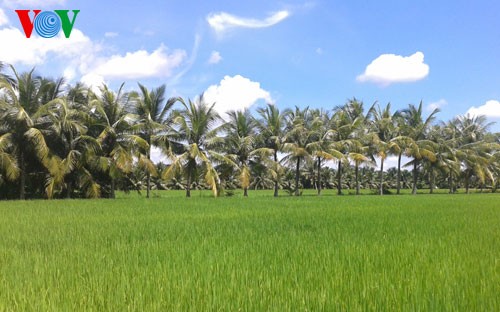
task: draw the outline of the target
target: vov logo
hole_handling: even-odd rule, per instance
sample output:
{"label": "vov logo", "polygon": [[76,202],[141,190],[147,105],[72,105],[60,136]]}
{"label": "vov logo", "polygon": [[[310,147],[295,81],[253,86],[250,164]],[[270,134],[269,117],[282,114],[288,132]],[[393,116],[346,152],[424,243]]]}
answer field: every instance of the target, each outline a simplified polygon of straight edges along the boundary
{"label": "vov logo", "polygon": [[76,18],[80,10],[72,10],[73,14],[73,17],[71,21],[68,15],[69,10],[58,10],[50,11],[32,10],[34,13],[33,19],[30,18],[30,10],[15,10],[18,16],[24,31],[26,38],[30,38],[34,28],[38,36],[45,38],[51,38],[57,35],[62,28],[66,38],[70,37]]}

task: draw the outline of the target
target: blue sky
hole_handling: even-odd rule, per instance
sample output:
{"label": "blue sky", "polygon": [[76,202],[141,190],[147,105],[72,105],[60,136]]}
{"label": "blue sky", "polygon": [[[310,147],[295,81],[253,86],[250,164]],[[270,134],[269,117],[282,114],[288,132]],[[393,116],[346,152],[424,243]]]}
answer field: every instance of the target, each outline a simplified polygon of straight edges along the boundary
{"label": "blue sky", "polygon": [[[320,107],[330,109],[353,97],[363,100],[367,107],[377,100],[382,106],[391,101],[393,109],[402,109],[410,103],[417,104],[422,100],[427,110],[438,106],[442,111],[437,117],[445,121],[467,112],[488,115],[491,121],[500,122],[500,17],[500,2],[492,0],[462,1],[328,1],[324,0],[308,1],[138,1],[0,0],[0,60],[12,64],[22,71],[36,66],[38,72],[55,77],[65,75],[71,83],[81,80],[96,86],[104,81],[116,89],[124,80],[128,89],[134,89],[138,80],[151,88],[166,83],[169,94],[192,98],[203,92],[212,101],[216,101],[218,111],[258,106],[270,101],[281,107]],[[39,38],[35,33],[29,40],[25,37],[14,9],[80,9],[71,37],[67,40],[62,33],[51,39]],[[492,130],[500,131],[498,123]]]}

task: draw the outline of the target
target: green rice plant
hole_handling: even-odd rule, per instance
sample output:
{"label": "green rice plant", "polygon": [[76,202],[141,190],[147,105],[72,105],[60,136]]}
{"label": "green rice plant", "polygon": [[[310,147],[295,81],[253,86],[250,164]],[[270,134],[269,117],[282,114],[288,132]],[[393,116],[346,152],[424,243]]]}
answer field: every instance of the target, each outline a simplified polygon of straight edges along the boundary
{"label": "green rice plant", "polygon": [[272,192],[250,192],[250,198],[243,198],[239,192],[230,197],[212,198],[209,192],[194,193],[188,200],[182,191],[158,192],[159,198],[146,199],[133,194],[120,194],[116,200],[68,200],[0,202],[0,311],[336,311],[421,311],[500,311],[500,194],[390,196],[336,196],[327,192],[320,197],[306,193],[300,197],[272,197]]}

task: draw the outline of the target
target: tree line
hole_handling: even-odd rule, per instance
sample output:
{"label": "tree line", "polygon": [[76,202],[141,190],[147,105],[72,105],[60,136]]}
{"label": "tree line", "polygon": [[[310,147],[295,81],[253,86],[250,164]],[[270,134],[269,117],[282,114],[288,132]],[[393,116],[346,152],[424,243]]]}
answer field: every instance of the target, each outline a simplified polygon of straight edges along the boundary
{"label": "tree line", "polygon": [[[10,65],[11,73],[6,73],[6,66],[0,63],[0,198],[114,198],[116,190],[145,192],[148,198],[154,189],[183,189],[189,198],[193,189],[211,189],[215,195],[231,195],[234,189],[241,188],[246,197],[249,189],[273,189],[276,197],[281,190],[299,196],[303,188],[315,188],[320,195],[323,188],[336,188],[339,195],[348,188],[359,195],[361,189],[370,189],[381,195],[390,192],[400,193],[402,188],[409,188],[414,195],[418,188],[428,188],[431,194],[436,187],[449,189],[450,194],[463,187],[467,193],[472,187],[497,189],[500,170],[500,134],[490,132],[486,116],[459,116],[446,122],[436,120],[438,108],[426,115],[422,103],[394,111],[390,104],[365,106],[363,102],[353,98],[329,110],[304,107],[281,109],[271,103],[254,110],[232,111],[221,117],[214,108],[215,103],[207,103],[202,95],[192,100],[178,97],[166,98],[166,85],[150,89],[139,83],[137,90],[125,92],[123,83],[116,91],[103,84],[96,93],[81,83],[69,87],[63,79],[53,79],[36,75],[34,71],[19,73]],[[152,146],[159,149],[168,162],[155,164],[151,159]],[[388,156],[395,156],[398,160],[396,169],[383,170]]]}

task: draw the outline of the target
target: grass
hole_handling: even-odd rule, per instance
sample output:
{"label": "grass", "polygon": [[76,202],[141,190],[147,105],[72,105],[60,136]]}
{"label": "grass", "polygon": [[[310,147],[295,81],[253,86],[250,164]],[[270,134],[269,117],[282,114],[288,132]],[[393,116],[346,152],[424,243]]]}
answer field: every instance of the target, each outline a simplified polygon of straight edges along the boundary
{"label": "grass", "polygon": [[273,198],[269,192],[251,192],[249,197],[210,198],[208,192],[193,193],[193,198],[185,199],[183,193],[169,191],[149,200],[133,194],[121,194],[117,200],[0,201],[0,311],[340,311],[500,311],[500,194],[392,196],[335,196],[328,192],[322,197],[311,196]]}

